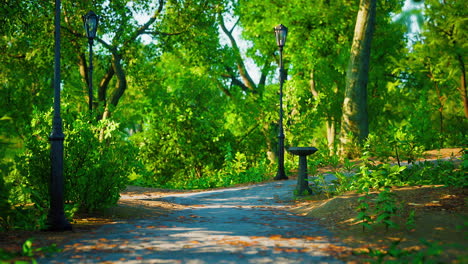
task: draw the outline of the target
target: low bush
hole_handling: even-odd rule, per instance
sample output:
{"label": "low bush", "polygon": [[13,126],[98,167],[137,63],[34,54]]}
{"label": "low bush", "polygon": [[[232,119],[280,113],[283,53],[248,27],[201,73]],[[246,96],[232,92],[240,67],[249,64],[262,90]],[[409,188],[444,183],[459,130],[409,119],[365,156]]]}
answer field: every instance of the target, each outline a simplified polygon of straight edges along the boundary
{"label": "low bush", "polygon": [[[137,149],[130,142],[126,141],[118,129],[118,124],[109,120],[94,122],[89,122],[89,116],[79,116],[65,115],[64,122],[64,129],[66,136],[64,143],[64,196],[66,216],[70,217],[77,211],[89,211],[97,210],[115,205],[119,198],[119,193],[125,188],[128,181],[128,176],[137,166]],[[17,156],[12,170],[6,178],[6,183],[9,187],[8,205],[11,210],[7,216],[2,216],[5,224],[3,228],[40,229],[45,227],[46,217],[49,206],[49,187],[51,166],[50,159],[50,144],[48,138],[51,121],[51,112],[44,113],[36,112],[31,123],[29,136],[25,140],[25,151]],[[0,199],[4,203],[5,199]]]}

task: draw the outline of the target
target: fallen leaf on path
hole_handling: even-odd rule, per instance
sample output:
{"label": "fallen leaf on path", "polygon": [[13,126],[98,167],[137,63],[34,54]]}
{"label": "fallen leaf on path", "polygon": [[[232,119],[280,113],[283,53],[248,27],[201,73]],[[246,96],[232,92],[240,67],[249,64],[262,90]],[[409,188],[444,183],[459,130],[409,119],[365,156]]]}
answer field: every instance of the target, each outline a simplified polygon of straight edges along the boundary
{"label": "fallen leaf on path", "polygon": [[325,237],[321,236],[303,236],[304,239],[309,240],[314,240],[312,241],[319,240],[324,240]]}
{"label": "fallen leaf on path", "polygon": [[76,243],[72,245],[65,245],[65,248],[79,247],[84,245],[82,244],[84,243]]}
{"label": "fallen leaf on path", "polygon": [[329,253],[334,256],[349,256],[353,254],[353,249],[345,246],[340,246],[331,244],[322,250]]}
{"label": "fallen leaf on path", "polygon": [[144,249],[154,251],[158,251],[158,248],[154,247],[147,247]]}
{"label": "fallen leaf on path", "polygon": [[233,240],[231,241],[220,241],[220,244],[225,244],[229,245],[238,246],[248,247],[258,245],[258,242],[253,241],[253,242],[244,241],[240,240]]}
{"label": "fallen leaf on path", "polygon": [[280,235],[273,235],[269,237],[270,239],[274,240],[278,240],[282,238],[282,236]]}

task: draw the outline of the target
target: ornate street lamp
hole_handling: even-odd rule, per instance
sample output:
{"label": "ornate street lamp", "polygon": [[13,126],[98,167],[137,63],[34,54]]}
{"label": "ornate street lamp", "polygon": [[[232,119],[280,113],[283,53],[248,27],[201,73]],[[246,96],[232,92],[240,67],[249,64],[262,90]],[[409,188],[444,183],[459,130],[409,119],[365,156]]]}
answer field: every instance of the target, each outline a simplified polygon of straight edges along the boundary
{"label": "ornate street lamp", "polygon": [[90,112],[92,111],[93,97],[93,80],[92,76],[93,70],[93,49],[92,49],[98,26],[99,18],[93,11],[89,11],[87,14],[82,17],[87,39],[88,37],[89,49],[89,57],[88,80],[88,88],[89,104],[89,108]]}
{"label": "ornate street lamp", "polygon": [[282,56],[283,56],[283,48],[285,44],[288,30],[284,25],[280,24],[274,28],[275,32],[277,45],[279,49],[279,53],[280,57],[279,65],[280,69],[279,68],[280,86],[279,99],[280,103],[279,110],[279,117],[278,154],[278,169],[276,177],[273,179],[278,180],[284,180],[289,178],[285,175],[284,160],[284,139],[285,139],[283,127],[283,86],[285,75]]}
{"label": "ornate street lamp", "polygon": [[64,213],[63,196],[64,183],[63,182],[63,156],[64,148],[63,146],[64,136],[62,128],[62,120],[60,114],[60,85],[61,81],[60,70],[60,19],[61,1],[57,0],[55,2],[55,17],[54,21],[55,25],[55,46],[54,69],[54,113],[52,123],[52,131],[49,139],[51,143],[51,178],[49,190],[50,200],[50,208],[47,221],[47,229],[51,231],[59,231],[72,230],[72,226],[65,217]]}

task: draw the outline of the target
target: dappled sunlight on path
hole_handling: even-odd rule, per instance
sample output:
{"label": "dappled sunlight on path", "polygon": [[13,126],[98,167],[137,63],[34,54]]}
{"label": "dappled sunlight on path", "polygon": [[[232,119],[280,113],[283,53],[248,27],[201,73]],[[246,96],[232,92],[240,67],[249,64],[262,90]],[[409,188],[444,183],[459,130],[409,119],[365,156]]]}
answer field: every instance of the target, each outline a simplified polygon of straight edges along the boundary
{"label": "dappled sunlight on path", "polygon": [[159,200],[183,205],[184,209],[178,210],[165,216],[107,225],[79,240],[65,246],[65,250],[53,259],[41,259],[38,263],[341,263],[330,255],[330,248],[340,248],[339,244],[333,241],[329,233],[310,218],[302,217],[286,211],[292,205],[288,202],[293,198],[294,180],[289,180],[235,188],[192,193],[181,193],[168,196],[155,198],[144,196],[136,198],[150,200]]}

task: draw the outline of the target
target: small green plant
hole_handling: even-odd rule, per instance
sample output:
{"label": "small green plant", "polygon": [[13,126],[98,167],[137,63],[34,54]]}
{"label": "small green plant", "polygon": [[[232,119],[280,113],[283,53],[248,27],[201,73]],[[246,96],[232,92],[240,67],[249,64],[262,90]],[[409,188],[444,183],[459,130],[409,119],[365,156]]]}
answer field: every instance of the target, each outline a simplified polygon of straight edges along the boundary
{"label": "small green plant", "polygon": [[355,171],[358,167],[358,165],[354,162],[350,161],[349,159],[345,158],[343,162],[343,166],[342,171],[347,173],[351,173]]}
{"label": "small green plant", "polygon": [[[51,244],[53,245],[43,247],[35,248],[33,246],[33,239],[29,238],[23,243],[21,251],[17,252],[13,252],[5,250],[0,248],[0,263],[11,263],[8,261],[20,257],[26,257],[30,258],[32,263],[37,263],[37,261],[33,258],[38,255],[47,255],[59,252],[62,250],[57,248],[56,244]],[[22,262],[16,261],[13,263],[29,263],[31,262]]]}
{"label": "small green plant", "polygon": [[424,240],[419,241],[424,245],[424,249],[418,251],[414,250],[409,250],[403,249],[399,247],[401,240],[393,241],[387,250],[382,250],[378,249],[368,248],[368,252],[355,252],[356,255],[363,255],[371,257],[370,263],[413,263],[417,264],[436,263],[440,263],[435,259],[443,253],[442,248],[438,242],[431,242]]}
{"label": "small green plant", "polygon": [[373,165],[371,161],[364,159],[363,162],[364,163],[360,168],[358,172],[348,179],[341,177],[343,181],[347,184],[342,187],[343,191],[352,190],[361,191],[366,188],[373,189],[380,189],[386,186],[401,186],[406,184],[400,179],[400,173],[406,169],[406,167],[393,166],[389,164],[385,164]]}
{"label": "small green plant", "polygon": [[311,194],[306,190],[305,190],[301,192],[299,192],[296,188],[293,192],[293,195],[296,197],[303,197],[309,195]]}
{"label": "small green plant", "polygon": [[336,174],[335,172],[336,179],[332,180],[331,182],[333,186],[334,193],[335,195],[339,195],[345,193],[345,192],[353,189],[353,187],[352,186],[355,180],[355,174],[350,173],[346,172],[337,172]]}
{"label": "small green plant", "polygon": [[410,211],[405,224],[407,230],[412,230],[416,227],[415,220],[415,210],[412,210]]}
{"label": "small green plant", "polygon": [[375,205],[373,209],[371,206],[371,196],[369,193],[369,188],[365,187],[364,190],[364,195],[358,199],[359,205],[355,208],[358,213],[356,220],[358,222],[362,225],[364,232],[366,227],[367,228],[371,229],[373,225],[380,224],[384,224],[387,232],[389,228],[396,228],[398,227],[396,223],[392,221],[392,217],[396,216],[398,209],[394,193],[387,187],[382,190],[375,199]]}
{"label": "small green plant", "polygon": [[401,166],[401,159],[407,159],[408,163],[412,163],[417,160],[417,158],[421,157],[424,150],[424,148],[418,145],[416,142],[415,136],[410,134],[402,129],[403,128],[399,128],[395,130],[393,139],[390,140],[390,142],[394,147],[395,152],[395,156],[397,159],[398,165]]}
{"label": "small green plant", "polygon": [[356,217],[356,221],[360,222],[362,226],[363,232],[365,231],[365,227],[371,229],[373,221],[371,216],[370,213],[370,207],[369,203],[370,197],[368,187],[367,189],[366,187],[364,196],[360,197],[358,200],[359,204],[356,209],[358,213],[358,216]]}
{"label": "small green plant", "polygon": [[418,252],[416,254],[412,260],[413,263],[436,263],[438,262],[431,260],[434,258],[438,256],[440,256],[443,251],[442,247],[441,247],[439,242],[435,241],[431,242],[423,239],[421,242],[425,247],[425,249]]}
{"label": "small green plant", "polygon": [[331,184],[330,185],[327,181],[326,176],[325,174],[313,174],[313,176],[309,176],[308,180],[311,184],[309,185],[312,190],[313,194],[325,194],[327,198],[329,198],[336,194],[336,189],[338,185],[336,184],[336,180],[331,182],[333,183]]}
{"label": "small green plant", "polygon": [[392,242],[388,250],[382,250],[370,248],[368,248],[368,253],[357,253],[360,255],[366,255],[373,258],[372,264],[373,263],[385,263],[385,258],[400,259],[409,255],[410,253],[409,251],[398,248],[399,243],[400,244],[401,240],[397,240]]}
{"label": "small green plant", "polygon": [[398,210],[397,204],[396,203],[395,194],[391,191],[389,187],[385,187],[384,190],[379,193],[376,202],[375,210],[376,216],[376,224],[380,223],[384,224],[387,231],[388,231],[389,227],[396,228],[399,226],[391,220],[396,214]]}

